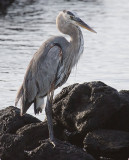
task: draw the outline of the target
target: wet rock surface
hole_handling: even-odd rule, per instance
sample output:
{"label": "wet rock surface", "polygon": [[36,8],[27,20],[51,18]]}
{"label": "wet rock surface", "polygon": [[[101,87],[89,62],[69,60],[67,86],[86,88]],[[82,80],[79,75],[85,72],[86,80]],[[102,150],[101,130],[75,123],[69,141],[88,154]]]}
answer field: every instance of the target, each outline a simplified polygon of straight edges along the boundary
{"label": "wet rock surface", "polygon": [[54,100],[53,107],[53,115],[54,133],[58,143],[54,149],[53,145],[48,141],[48,127],[46,121],[42,122],[36,118],[32,116],[27,114],[22,117],[20,115],[20,110],[12,106],[0,111],[0,157],[2,160],[6,160],[10,159],[13,160],[17,159],[22,160],[38,160],[43,159],[50,160],[48,159],[61,160],[74,160],[72,159],[81,160],[94,160],[92,159],[101,160],[124,160],[129,158],[129,100],[129,91],[121,91],[119,92],[113,88],[101,82],[88,82],[90,83],[78,84],[74,84],[65,88],[58,94]]}

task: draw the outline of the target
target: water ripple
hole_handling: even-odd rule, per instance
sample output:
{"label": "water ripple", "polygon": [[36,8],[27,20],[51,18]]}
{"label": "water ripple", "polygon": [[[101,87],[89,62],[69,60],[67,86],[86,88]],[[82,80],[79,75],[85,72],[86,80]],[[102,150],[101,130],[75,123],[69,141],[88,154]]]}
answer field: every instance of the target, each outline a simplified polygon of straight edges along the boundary
{"label": "water ripple", "polygon": [[[129,89],[129,28],[129,10],[128,8],[129,4],[128,0],[82,0],[55,0],[51,1],[41,0],[17,0],[7,9],[6,14],[0,17],[0,88],[1,92],[0,96],[1,108],[5,107],[9,105],[14,105],[14,101],[16,93],[16,91],[22,83],[27,66],[33,55],[43,42],[51,36],[54,35],[60,35],[59,31],[56,28],[55,19],[59,11],[66,9],[72,10],[78,13],[82,19],[96,30],[98,34],[93,34],[85,30],[82,30],[84,35],[85,47],[84,53],[77,66],[77,69],[74,69],[68,81],[64,86],[74,83],[79,82],[91,81],[100,80],[118,89]],[[33,114],[33,107],[30,107],[29,113]],[[55,92],[57,93],[61,90],[59,89]]]}

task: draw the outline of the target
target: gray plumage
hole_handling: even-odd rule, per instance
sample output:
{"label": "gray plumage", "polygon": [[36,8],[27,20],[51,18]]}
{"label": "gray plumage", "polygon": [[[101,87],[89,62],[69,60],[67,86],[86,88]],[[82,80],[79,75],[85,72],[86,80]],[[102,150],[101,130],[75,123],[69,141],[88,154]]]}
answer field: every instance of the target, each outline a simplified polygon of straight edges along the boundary
{"label": "gray plumage", "polygon": [[21,99],[21,113],[22,115],[25,113],[32,103],[36,103],[35,104],[34,108],[35,114],[42,110],[42,104],[39,106],[37,106],[38,102],[38,100],[42,99],[50,92],[52,85],[52,83],[55,83],[55,87],[54,90],[56,88],[63,83],[63,78],[65,78],[64,68],[63,66],[62,55],[65,50],[65,47],[63,47],[63,44],[67,44],[64,46],[68,45],[66,39],[62,37],[52,37],[42,45],[39,49],[34,55],[27,69],[24,79],[23,83],[17,95],[19,95],[17,97],[16,104],[18,101],[20,97]]}
{"label": "gray plumage", "polygon": [[[45,42],[42,45],[39,49],[34,55],[27,69],[24,79],[23,83],[20,88],[17,95],[16,100],[16,106],[20,98],[21,100],[21,115],[25,114],[28,109],[31,105],[33,102],[34,104],[34,110],[35,114],[41,112],[43,108],[44,104],[44,97],[48,95],[48,107],[51,103],[52,105],[53,94],[55,89],[64,84],[67,80],[70,74],[72,69],[77,63],[80,57],[83,52],[84,46],[83,36],[79,26],[83,27],[93,32],[96,32],[85,23],[77,16],[71,12],[65,10],[61,12],[58,14],[56,21],[57,26],[60,31],[61,32],[70,36],[71,37],[70,42],[65,38],[61,36],[56,36],[49,39]],[[47,120],[51,115],[47,114],[47,113],[50,113],[46,111],[47,116]],[[53,128],[51,128],[51,124],[50,124],[49,131],[50,133]],[[51,140],[54,138],[50,136]],[[50,123],[51,123],[51,117],[50,119]]]}

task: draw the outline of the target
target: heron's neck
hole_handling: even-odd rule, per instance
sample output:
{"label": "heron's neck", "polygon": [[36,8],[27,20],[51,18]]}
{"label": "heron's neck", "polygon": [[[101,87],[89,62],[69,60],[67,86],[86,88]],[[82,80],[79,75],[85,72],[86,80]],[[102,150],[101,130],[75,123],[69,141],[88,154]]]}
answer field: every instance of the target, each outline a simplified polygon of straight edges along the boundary
{"label": "heron's neck", "polygon": [[72,57],[72,67],[74,67],[77,63],[79,59],[83,52],[84,46],[84,42],[82,33],[80,28],[78,27],[73,27],[72,29],[72,33],[70,35],[71,39],[70,42],[70,48],[71,52],[69,56],[70,56],[71,59]]}
{"label": "heron's neck", "polygon": [[70,42],[72,47],[75,49],[80,49],[81,44],[83,43],[84,46],[84,42],[82,33],[80,28],[78,27],[75,28],[73,28],[72,33],[70,36],[71,38]]}

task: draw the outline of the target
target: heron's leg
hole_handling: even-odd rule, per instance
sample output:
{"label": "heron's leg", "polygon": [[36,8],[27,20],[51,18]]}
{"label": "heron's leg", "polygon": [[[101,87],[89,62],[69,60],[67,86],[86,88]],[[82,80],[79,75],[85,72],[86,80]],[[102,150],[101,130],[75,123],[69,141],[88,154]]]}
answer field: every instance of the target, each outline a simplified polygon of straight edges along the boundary
{"label": "heron's leg", "polygon": [[53,97],[54,91],[53,91],[47,95],[47,101],[45,109],[46,114],[47,118],[48,125],[49,135],[50,140],[53,145],[55,146],[54,140],[55,141],[53,130],[53,126],[52,115],[52,109]]}

